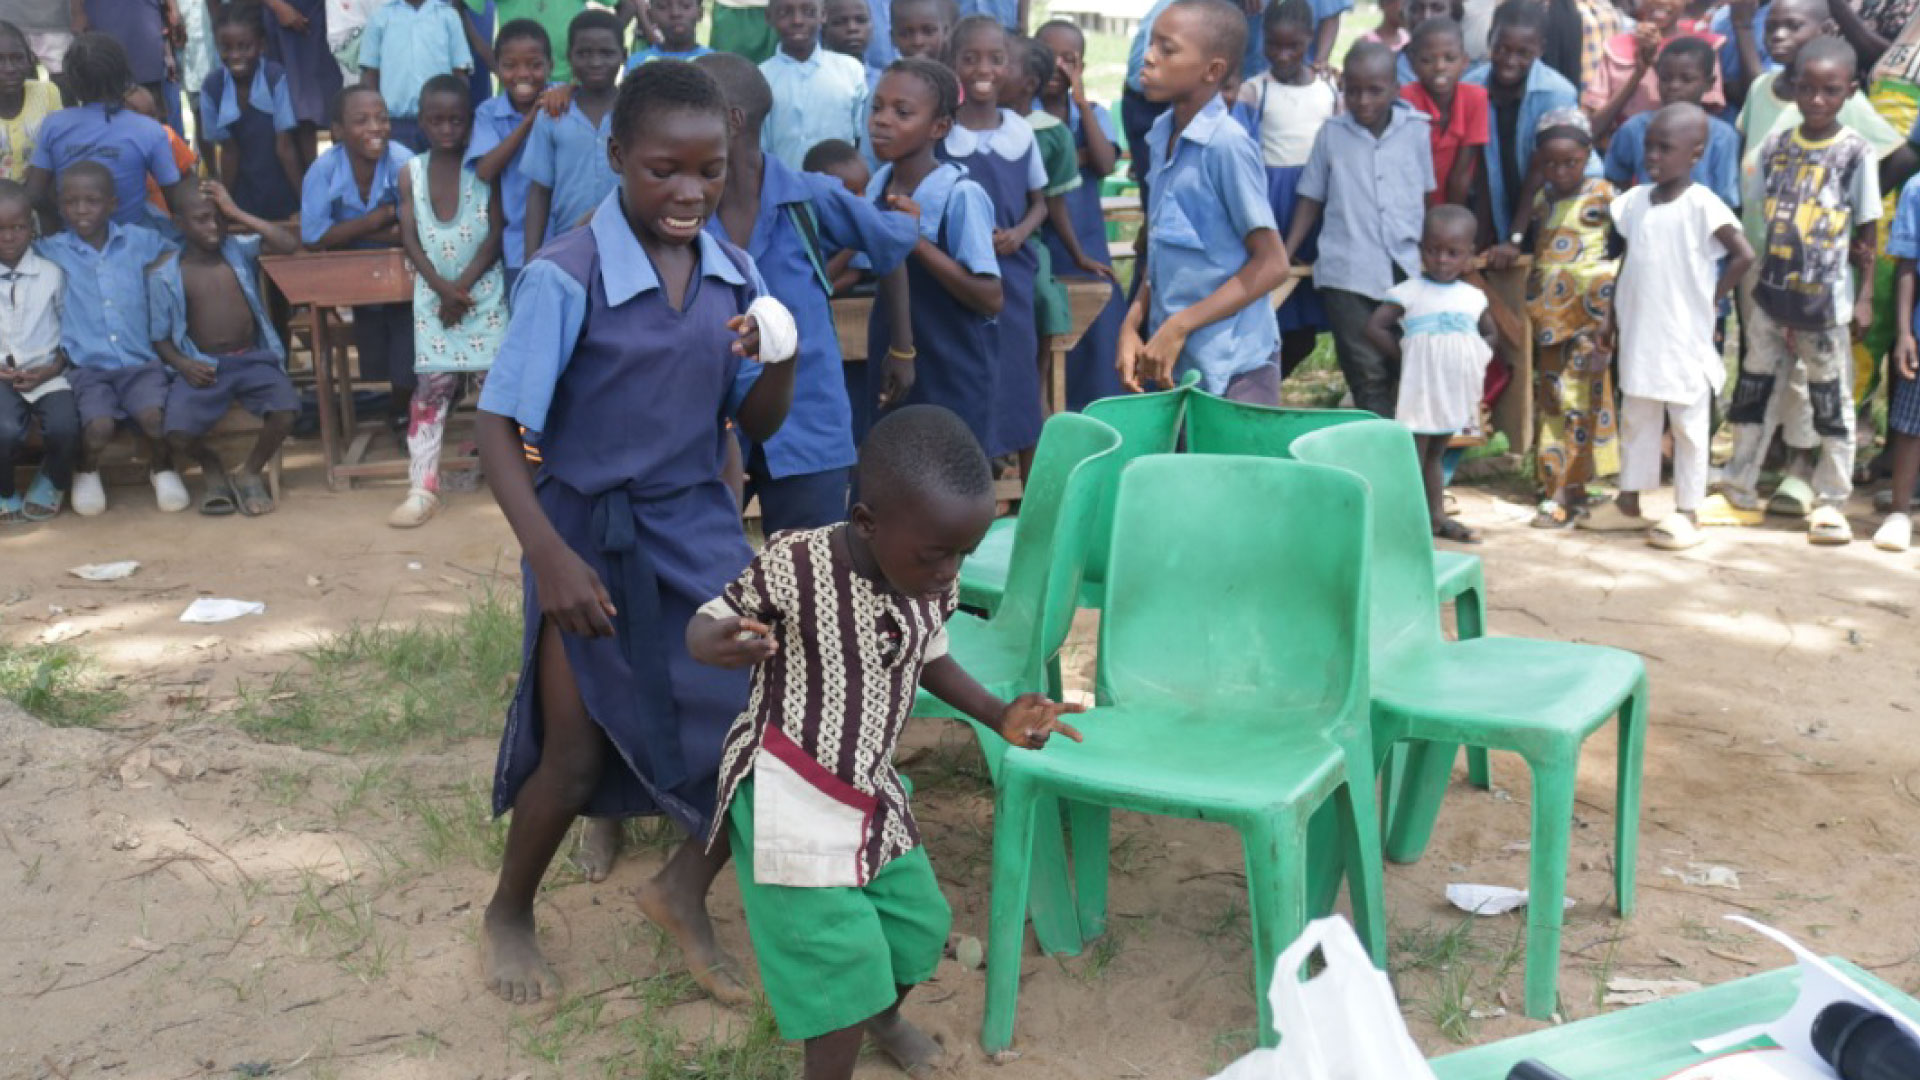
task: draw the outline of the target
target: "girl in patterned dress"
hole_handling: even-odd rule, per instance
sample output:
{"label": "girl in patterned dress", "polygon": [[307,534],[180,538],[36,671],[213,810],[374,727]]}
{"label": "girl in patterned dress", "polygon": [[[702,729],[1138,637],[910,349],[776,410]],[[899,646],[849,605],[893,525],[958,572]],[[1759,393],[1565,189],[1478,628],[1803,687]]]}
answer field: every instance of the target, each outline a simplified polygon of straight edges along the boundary
{"label": "girl in patterned dress", "polygon": [[391,526],[405,528],[424,524],[439,507],[439,459],[449,412],[464,391],[477,394],[502,340],[507,322],[504,281],[500,263],[504,217],[496,191],[461,163],[474,118],[466,81],[444,74],[429,81],[420,94],[420,122],[432,148],[408,162],[399,181],[400,231],[404,248],[416,271],[413,300],[416,386],[412,397],[408,428],[410,491],[388,519]]}

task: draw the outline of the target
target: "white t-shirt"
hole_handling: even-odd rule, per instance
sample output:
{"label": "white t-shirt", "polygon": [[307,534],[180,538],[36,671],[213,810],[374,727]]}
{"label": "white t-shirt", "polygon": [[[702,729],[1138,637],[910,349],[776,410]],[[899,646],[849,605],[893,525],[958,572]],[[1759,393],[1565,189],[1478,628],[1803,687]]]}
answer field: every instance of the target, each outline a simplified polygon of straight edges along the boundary
{"label": "white t-shirt", "polygon": [[1725,226],[1739,227],[1739,220],[1725,204],[1705,186],[1694,182],[1672,203],[1653,204],[1654,185],[1641,185],[1616,198],[1610,207],[1615,228],[1627,243],[1627,252],[1615,284],[1614,305],[1618,325],[1620,383],[1625,394],[1674,404],[1692,404],[1708,392],[1719,393],[1725,382],[1725,363],[1713,344],[1714,294],[1719,274],[1718,261],[1728,253],[1715,234]]}
{"label": "white t-shirt", "polygon": [[1262,163],[1269,167],[1304,166],[1310,155],[1316,135],[1327,120],[1340,111],[1340,95],[1330,81],[1317,77],[1302,87],[1280,83],[1267,71],[1254,78],[1243,82],[1238,100],[1256,108],[1260,119],[1256,135],[1261,151]]}

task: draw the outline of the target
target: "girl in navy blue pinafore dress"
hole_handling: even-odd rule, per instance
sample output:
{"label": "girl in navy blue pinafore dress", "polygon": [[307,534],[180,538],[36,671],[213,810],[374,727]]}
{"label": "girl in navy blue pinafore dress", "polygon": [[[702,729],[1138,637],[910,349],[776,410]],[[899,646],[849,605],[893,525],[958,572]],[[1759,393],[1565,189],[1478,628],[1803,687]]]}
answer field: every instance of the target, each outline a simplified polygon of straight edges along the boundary
{"label": "girl in navy blue pinafore dress", "polygon": [[331,49],[328,37],[327,0],[276,0],[262,12],[268,43],[268,56],[286,70],[296,125],[295,142],[302,168],[310,166],[317,156],[317,132],[329,125],[331,105],[344,84],[341,68]]}
{"label": "girl in navy blue pinafore dress", "polygon": [[[960,166],[937,161],[934,147],[952,123],[960,89],[953,73],[941,63],[914,57],[891,64],[875,87],[870,125],[871,145],[882,164],[869,183],[869,193],[883,208],[917,208],[921,240],[907,263],[910,309],[917,360],[890,356],[891,327],[884,304],[875,304],[870,325],[865,410],[856,408],[857,422],[877,420],[879,412],[906,404],[937,404],[958,414],[985,448],[993,445],[1001,366],[995,317],[1002,309],[1001,266],[993,245],[994,209],[986,193]],[[901,392],[900,382],[911,381],[911,389]],[[1028,326],[1033,326],[1029,291]]]}
{"label": "girl in navy blue pinafore dress", "polygon": [[[542,875],[576,814],[607,818],[664,812],[692,836],[702,836],[713,809],[721,739],[747,701],[748,675],[694,663],[683,640],[690,617],[745,566],[751,554],[721,468],[729,418],[757,441],[777,431],[792,397],[792,365],[743,359],[759,349],[759,325],[742,317],[749,304],[766,305],[757,271],[745,253],[702,229],[721,197],[728,130],[724,98],[710,77],[685,63],[662,61],[630,75],[615,107],[612,150],[622,181],[584,227],[552,241],[520,274],[508,333],[480,401],[480,446],[488,480],[524,550],[525,664],[503,734],[493,791],[495,813],[514,810],[499,884],[487,911],[483,940],[488,984],[509,1001],[537,998],[554,983],[533,935],[532,903]],[[722,1001],[745,997],[714,946],[704,910],[704,892],[727,856],[694,843],[679,849],[641,894],[643,912],[679,938],[695,979]],[[542,465],[530,476],[522,458],[521,428],[540,446]],[[612,848],[597,853],[603,873]]]}
{"label": "girl in navy blue pinafore dress", "polygon": [[201,89],[201,120],[207,127],[206,138],[217,146],[219,175],[239,208],[269,221],[285,221],[298,213],[304,170],[298,160],[293,135],[298,123],[292,106],[290,81],[282,66],[264,58],[266,39],[257,8],[230,4],[215,18],[214,33],[222,65],[208,74]]}
{"label": "girl in navy blue pinafore dress", "polygon": [[1038,259],[1025,243],[1044,220],[1046,176],[1030,126],[1020,116],[997,106],[998,89],[1011,64],[1007,31],[991,16],[969,16],[958,21],[950,39],[949,60],[965,96],[951,131],[940,142],[938,157],[965,167],[969,178],[986,190],[995,212],[994,250],[998,254],[1004,299],[998,322],[998,377],[991,438],[985,449],[993,458],[1012,453],[1028,455],[1037,443],[1043,418],[1034,293]]}

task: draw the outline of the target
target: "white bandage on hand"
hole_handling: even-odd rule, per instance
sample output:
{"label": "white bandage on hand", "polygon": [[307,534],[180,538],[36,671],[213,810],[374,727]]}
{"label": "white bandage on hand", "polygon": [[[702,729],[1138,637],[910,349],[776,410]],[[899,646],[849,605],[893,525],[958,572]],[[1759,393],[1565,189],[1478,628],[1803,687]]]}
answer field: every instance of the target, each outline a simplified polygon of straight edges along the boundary
{"label": "white bandage on hand", "polygon": [[778,300],[770,296],[761,296],[750,304],[745,314],[756,321],[760,340],[758,361],[763,364],[774,364],[791,360],[797,352],[798,334],[796,323],[790,311]]}

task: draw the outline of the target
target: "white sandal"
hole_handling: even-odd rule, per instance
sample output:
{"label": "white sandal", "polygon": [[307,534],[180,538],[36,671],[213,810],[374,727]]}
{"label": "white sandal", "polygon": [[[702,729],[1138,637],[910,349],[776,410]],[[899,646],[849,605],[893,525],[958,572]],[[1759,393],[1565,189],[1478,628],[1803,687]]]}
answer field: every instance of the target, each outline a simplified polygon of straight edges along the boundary
{"label": "white sandal", "polygon": [[413,528],[423,525],[436,514],[440,502],[436,494],[422,489],[412,489],[404,500],[389,514],[388,525],[397,528]]}
{"label": "white sandal", "polygon": [[1674,513],[1663,519],[1650,530],[1647,541],[1650,545],[1662,550],[1681,551],[1698,546],[1705,538],[1694,522],[1681,513]]}
{"label": "white sandal", "polygon": [[1913,526],[1911,516],[1907,514],[1890,514],[1873,536],[1873,543],[1880,550],[1892,552],[1907,552],[1911,546]]}

